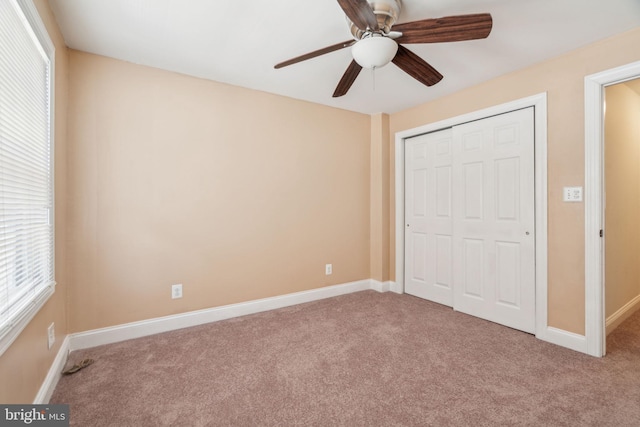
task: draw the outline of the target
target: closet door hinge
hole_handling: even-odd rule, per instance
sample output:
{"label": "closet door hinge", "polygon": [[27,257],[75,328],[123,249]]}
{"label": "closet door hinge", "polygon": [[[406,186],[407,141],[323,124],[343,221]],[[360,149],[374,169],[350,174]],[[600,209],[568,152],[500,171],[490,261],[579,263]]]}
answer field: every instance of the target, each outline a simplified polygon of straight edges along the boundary
{"label": "closet door hinge", "polygon": [[603,237],[603,229],[600,229],[599,233],[599,237]]}

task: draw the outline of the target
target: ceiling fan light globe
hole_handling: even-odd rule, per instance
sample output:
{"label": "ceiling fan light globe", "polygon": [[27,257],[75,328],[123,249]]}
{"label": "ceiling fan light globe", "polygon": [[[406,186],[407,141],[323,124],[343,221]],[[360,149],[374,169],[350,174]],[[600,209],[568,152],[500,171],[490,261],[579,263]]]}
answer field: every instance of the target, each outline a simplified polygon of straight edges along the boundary
{"label": "ceiling fan light globe", "polygon": [[358,41],[352,48],[352,56],[357,63],[364,68],[379,68],[389,63],[395,56],[399,47],[396,42],[390,38],[381,36],[372,36]]}

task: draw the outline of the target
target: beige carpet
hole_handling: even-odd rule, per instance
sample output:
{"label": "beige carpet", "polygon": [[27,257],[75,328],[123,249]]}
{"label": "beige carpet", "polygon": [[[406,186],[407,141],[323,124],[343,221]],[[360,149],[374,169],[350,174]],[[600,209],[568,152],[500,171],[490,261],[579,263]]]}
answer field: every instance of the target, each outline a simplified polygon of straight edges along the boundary
{"label": "beige carpet", "polygon": [[385,426],[640,426],[640,312],[628,320],[608,337],[608,356],[598,359],[537,340],[533,336],[466,315],[412,296],[366,291],[312,303],[71,353],[72,362],[90,356],[96,363],[75,374],[61,378],[50,403],[70,403],[72,426]]}

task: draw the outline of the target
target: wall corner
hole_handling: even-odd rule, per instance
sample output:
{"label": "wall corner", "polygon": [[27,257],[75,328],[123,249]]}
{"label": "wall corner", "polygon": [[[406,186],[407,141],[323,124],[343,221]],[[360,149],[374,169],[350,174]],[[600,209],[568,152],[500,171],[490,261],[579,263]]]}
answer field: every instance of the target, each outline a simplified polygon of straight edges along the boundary
{"label": "wall corner", "polygon": [[389,146],[390,142],[389,125],[389,115],[384,113],[379,113],[371,115],[370,173],[370,278],[383,282],[390,280],[389,273],[389,253],[390,249],[389,242],[389,199],[390,195],[389,186]]}

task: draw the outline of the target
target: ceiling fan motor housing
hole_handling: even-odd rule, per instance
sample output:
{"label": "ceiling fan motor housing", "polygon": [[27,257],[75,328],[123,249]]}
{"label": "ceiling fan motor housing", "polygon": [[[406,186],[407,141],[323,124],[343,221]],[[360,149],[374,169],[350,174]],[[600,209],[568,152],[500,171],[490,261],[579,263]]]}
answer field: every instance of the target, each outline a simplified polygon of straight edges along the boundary
{"label": "ceiling fan motor housing", "polygon": [[[367,0],[373,11],[376,16],[380,32],[388,34],[392,26],[398,18],[402,7],[401,0]],[[360,40],[369,36],[372,33],[366,29],[359,29],[352,21],[347,18],[347,20],[351,33],[356,40]]]}

